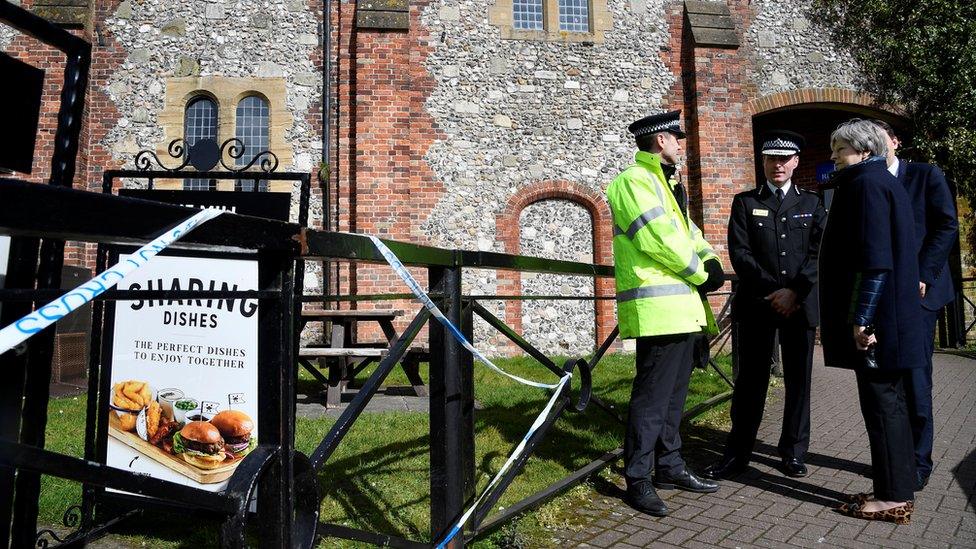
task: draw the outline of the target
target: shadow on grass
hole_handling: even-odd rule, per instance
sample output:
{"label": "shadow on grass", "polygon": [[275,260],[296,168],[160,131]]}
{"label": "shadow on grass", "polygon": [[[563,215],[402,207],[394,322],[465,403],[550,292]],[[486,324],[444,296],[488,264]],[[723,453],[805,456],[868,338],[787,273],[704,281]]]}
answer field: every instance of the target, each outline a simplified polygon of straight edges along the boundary
{"label": "shadow on grass", "polygon": [[[328,461],[319,477],[323,492],[338,505],[344,518],[342,522],[360,529],[418,540],[429,540],[429,533],[421,530],[412,515],[418,513],[428,514],[429,490],[423,490],[422,495],[404,500],[388,490],[377,488],[374,483],[378,477],[394,477],[405,475],[427,476],[427,470],[404,471],[404,465],[419,458],[425,469],[429,462],[425,459],[429,454],[429,436],[425,434],[405,441],[379,445],[364,452]],[[598,457],[606,450],[616,446],[616,441],[606,442],[606,432],[622,431],[622,427],[603,411],[594,409],[583,415],[565,412],[533,454],[531,459],[546,462],[547,469],[572,471]],[[481,479],[478,490],[483,489],[483,479],[493,477],[513,447],[522,439],[526,430],[546,403],[545,399],[535,399],[507,407],[493,407],[475,412],[476,432],[494,431],[503,440],[501,449],[490,448],[480,456],[476,466],[476,478]],[[593,449],[601,440],[606,448]],[[602,417],[594,422],[590,417]]]}
{"label": "shadow on grass", "polygon": [[[428,534],[420,531],[410,519],[401,513],[404,509],[430,499],[427,494],[399,503],[392,502],[383,491],[376,488],[362,473],[367,473],[372,476],[403,474],[402,463],[407,460],[429,455],[429,436],[425,434],[408,440],[383,445],[355,455],[328,461],[318,476],[323,493],[337,503],[342,510],[345,518],[343,524],[350,523],[359,529],[396,535],[414,539],[429,539]],[[368,464],[368,470],[363,470],[364,464]],[[418,474],[426,474],[425,470]]]}
{"label": "shadow on grass", "polygon": [[[339,453],[325,465],[319,478],[328,503],[323,508],[323,520],[374,532],[419,540],[429,540],[429,532],[425,531],[429,522],[429,442],[426,416],[418,414],[402,421],[400,432],[393,434],[379,432],[388,415],[361,416],[357,426],[340,445]],[[535,450],[525,468],[502,497],[498,504],[507,506],[544,488],[622,444],[625,427],[611,414],[591,403],[583,415],[565,411]],[[550,396],[547,392],[525,388],[505,381],[498,383],[494,373],[476,370],[475,396],[484,407],[475,411],[477,494],[484,488],[545,406]],[[595,373],[594,392],[617,413],[626,416],[632,378],[628,366]],[[542,380],[549,373],[541,367],[511,368],[512,373]],[[578,385],[571,393],[574,403],[578,392]],[[397,437],[396,441],[383,441],[384,437]]]}

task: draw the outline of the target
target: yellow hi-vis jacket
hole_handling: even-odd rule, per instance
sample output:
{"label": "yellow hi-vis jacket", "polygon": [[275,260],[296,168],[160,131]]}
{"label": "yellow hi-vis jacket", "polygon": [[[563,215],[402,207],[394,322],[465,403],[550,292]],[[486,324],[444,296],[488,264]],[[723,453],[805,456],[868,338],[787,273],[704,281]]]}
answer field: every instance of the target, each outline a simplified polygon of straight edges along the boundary
{"label": "yellow hi-vis jacket", "polygon": [[659,155],[641,151],[636,154],[635,163],[615,178],[607,188],[607,194],[613,217],[613,247],[615,266],[617,312],[621,338],[700,332],[718,333],[710,306],[697,292],[696,287],[707,280],[704,262],[717,256],[697,226],[681,212],[672,192],[673,184],[665,179]]}

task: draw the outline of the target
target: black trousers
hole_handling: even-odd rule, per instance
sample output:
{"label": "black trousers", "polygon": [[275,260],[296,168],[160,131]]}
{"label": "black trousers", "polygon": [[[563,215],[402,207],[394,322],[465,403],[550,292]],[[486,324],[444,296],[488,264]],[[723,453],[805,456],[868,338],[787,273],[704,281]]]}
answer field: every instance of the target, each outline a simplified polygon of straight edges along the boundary
{"label": "black trousers", "polygon": [[906,401],[905,384],[912,372],[904,370],[862,370],[856,370],[856,375],[860,404],[869,440],[872,461],[874,494],[877,499],[885,501],[906,501],[914,499],[915,475],[915,460],[911,426]]}
{"label": "black trousers", "polygon": [[686,466],[680,454],[681,442],[679,427],[687,394],[692,367],[693,351],[697,333],[637,338],[636,372],[632,388],[624,452],[626,480],[630,483],[647,479],[655,467],[658,473],[668,475],[681,473]]}
{"label": "black trousers", "polygon": [[910,370],[905,386],[907,402],[914,443],[916,468],[919,476],[928,477],[933,469],[933,461],[932,457],[934,433],[933,418],[932,391],[933,387],[932,376],[933,372],[932,357],[934,350],[935,329],[939,312],[923,309],[921,317],[922,329],[926,335],[925,342],[925,349],[927,361],[925,367]]}
{"label": "black trousers", "polygon": [[776,319],[773,312],[758,317],[747,317],[737,321],[736,330],[739,364],[731,407],[732,427],[726,443],[725,455],[748,461],[755,445],[758,430],[763,416],[774,350],[775,332],[779,330],[785,388],[784,416],[777,451],[785,459],[803,459],[808,449],[810,434],[810,390],[815,328],[808,326],[801,310],[790,319]]}

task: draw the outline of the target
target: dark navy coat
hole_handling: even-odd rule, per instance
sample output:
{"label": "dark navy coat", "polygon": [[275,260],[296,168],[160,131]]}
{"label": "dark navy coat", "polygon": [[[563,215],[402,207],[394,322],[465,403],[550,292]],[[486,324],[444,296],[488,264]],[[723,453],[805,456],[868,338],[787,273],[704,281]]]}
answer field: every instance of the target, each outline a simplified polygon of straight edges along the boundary
{"label": "dark navy coat", "polygon": [[926,294],[921,306],[931,311],[936,311],[954,299],[954,289],[948,264],[948,256],[958,238],[958,223],[953,195],[941,170],[933,165],[899,160],[897,176],[908,194],[914,212],[916,236],[921,245],[919,256],[919,279],[927,284]]}
{"label": "dark navy coat", "polygon": [[922,367],[926,364],[920,318],[922,310],[918,292],[918,246],[915,234],[915,223],[908,195],[897,179],[889,173],[884,160],[870,160],[838,171],[833,181],[836,186],[822,240],[819,263],[821,335],[826,365],[852,369],[860,368],[863,364],[862,353],[857,351],[853,335],[853,304],[856,299],[861,271],[888,270],[888,275],[874,318],[877,340],[876,355],[879,366],[884,369],[905,369]]}
{"label": "dark navy coat", "polygon": [[777,290],[787,288],[795,290],[802,308],[792,316],[800,315],[807,326],[816,326],[819,321],[816,283],[818,254],[826,214],[821,197],[816,193],[800,189],[794,184],[780,204],[767,185],[764,181],[761,187],[735,195],[732,203],[728,230],[728,247],[731,263],[738,277],[733,306],[738,321],[755,321],[778,318],[764,297]]}

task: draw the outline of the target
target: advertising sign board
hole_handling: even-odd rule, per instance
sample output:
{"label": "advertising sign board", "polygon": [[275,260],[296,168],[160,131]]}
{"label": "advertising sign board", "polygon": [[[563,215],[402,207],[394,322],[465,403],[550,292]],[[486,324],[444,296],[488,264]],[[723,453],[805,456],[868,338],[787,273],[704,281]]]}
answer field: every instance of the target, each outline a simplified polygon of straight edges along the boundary
{"label": "advertising sign board", "polygon": [[[257,300],[209,299],[205,300],[157,300],[119,301],[115,306],[107,464],[183,484],[214,491],[222,490],[241,459],[256,445],[258,369],[257,360]],[[253,290],[258,288],[257,262],[247,260],[159,256],[125,280],[122,290]]]}

